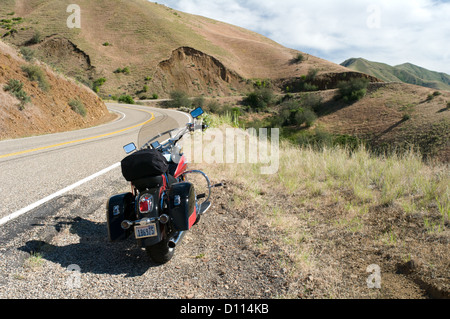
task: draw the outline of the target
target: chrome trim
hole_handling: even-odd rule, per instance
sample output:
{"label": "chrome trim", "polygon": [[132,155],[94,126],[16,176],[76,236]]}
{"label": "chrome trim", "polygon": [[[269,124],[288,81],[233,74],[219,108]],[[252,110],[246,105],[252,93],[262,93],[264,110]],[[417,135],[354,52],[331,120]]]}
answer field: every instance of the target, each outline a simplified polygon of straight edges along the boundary
{"label": "chrome trim", "polygon": [[169,248],[175,248],[176,246],[181,240],[184,236],[186,232],[184,231],[179,231],[176,235],[169,239],[168,244]]}
{"label": "chrome trim", "polygon": [[207,175],[203,172],[199,170],[189,170],[191,171],[187,171],[180,175],[181,176],[187,174],[195,173],[203,175],[203,176],[206,180],[207,181],[208,195],[204,202],[206,202],[210,199],[211,193],[211,183]]}

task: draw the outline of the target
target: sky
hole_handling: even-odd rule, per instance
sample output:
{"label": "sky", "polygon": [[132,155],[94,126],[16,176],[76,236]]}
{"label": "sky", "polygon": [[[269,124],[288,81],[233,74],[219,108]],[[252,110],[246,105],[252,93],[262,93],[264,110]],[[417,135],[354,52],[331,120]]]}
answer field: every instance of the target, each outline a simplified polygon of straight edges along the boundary
{"label": "sky", "polygon": [[289,48],[295,49],[339,64],[347,59],[360,57],[373,61],[396,65],[409,62],[431,70],[450,74],[450,0],[317,0],[313,1],[299,0],[158,0],[157,2],[177,10],[206,17],[236,25],[259,33]]}

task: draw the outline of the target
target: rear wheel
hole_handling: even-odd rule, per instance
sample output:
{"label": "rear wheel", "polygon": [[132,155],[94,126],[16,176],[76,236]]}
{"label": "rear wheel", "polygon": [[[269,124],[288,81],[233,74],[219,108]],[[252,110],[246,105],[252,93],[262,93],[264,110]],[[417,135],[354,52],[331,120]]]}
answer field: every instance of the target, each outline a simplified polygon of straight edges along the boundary
{"label": "rear wheel", "polygon": [[166,263],[171,260],[174,254],[175,250],[175,248],[170,248],[168,245],[168,237],[157,244],[155,245],[149,246],[145,248],[148,255],[155,263],[162,264]]}

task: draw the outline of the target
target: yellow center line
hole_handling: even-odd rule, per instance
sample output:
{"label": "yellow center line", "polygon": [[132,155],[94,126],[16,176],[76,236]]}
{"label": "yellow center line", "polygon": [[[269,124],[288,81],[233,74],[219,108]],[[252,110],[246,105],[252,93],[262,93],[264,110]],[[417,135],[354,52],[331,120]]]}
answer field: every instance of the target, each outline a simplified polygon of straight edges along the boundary
{"label": "yellow center line", "polygon": [[155,118],[154,114],[152,112],[140,109],[129,107],[123,106],[121,107],[142,111],[148,113],[152,115],[150,119],[142,123],[126,128],[117,131],[96,136],[70,141],[42,147],[31,149],[13,153],[2,155],[0,155],[0,159],[3,158],[20,155],[24,154],[53,148],[70,144],[96,139],[117,134],[128,130],[142,126],[154,120]]}

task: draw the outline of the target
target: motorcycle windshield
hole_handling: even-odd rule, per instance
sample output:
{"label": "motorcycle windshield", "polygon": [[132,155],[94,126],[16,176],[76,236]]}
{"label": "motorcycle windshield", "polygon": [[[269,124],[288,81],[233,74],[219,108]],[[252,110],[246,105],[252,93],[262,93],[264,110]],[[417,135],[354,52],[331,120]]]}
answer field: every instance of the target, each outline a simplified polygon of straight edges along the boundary
{"label": "motorcycle windshield", "polygon": [[138,148],[142,148],[145,144],[151,145],[152,143],[159,142],[161,145],[169,139],[175,137],[179,134],[186,128],[186,122],[182,123],[172,118],[165,114],[155,115],[155,119],[149,122],[142,127],[138,135]]}

